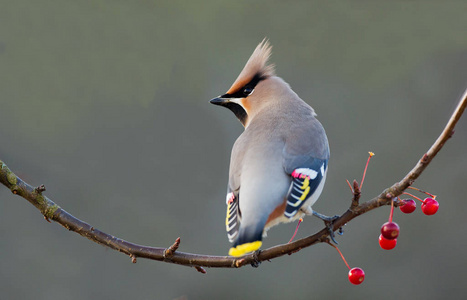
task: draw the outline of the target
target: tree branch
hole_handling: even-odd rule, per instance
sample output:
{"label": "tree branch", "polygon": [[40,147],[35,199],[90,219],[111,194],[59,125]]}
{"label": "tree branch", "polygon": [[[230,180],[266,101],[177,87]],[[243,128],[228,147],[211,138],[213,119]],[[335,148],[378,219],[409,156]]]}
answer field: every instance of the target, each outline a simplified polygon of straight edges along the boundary
{"label": "tree branch", "polygon": [[[26,199],[42,213],[47,221],[53,220],[69,230],[77,233],[95,242],[128,255],[134,264],[137,257],[144,258],[193,267],[201,273],[206,273],[203,267],[228,268],[238,268],[248,264],[256,266],[262,261],[269,260],[287,254],[291,254],[320,242],[327,242],[329,237],[329,230],[325,228],[315,234],[288,244],[279,245],[252,253],[239,258],[227,256],[210,256],[179,252],[180,238],[177,238],[174,244],[167,248],[152,247],[135,244],[105,233],[78,219],[67,212],[47,197],[42,194],[45,190],[44,184],[35,188],[22,180],[13,173],[4,162],[0,160],[0,182],[16,194]],[[436,141],[417,163],[413,169],[400,181],[385,190],[378,196],[364,203],[359,204],[360,193],[358,185],[354,183],[354,193],[350,208],[333,223],[333,231],[337,230],[354,218],[378,207],[390,204],[392,199],[402,194],[421,174],[444,145],[447,140],[453,135],[455,126],[461,117],[467,105],[467,89],[444,129]]]}

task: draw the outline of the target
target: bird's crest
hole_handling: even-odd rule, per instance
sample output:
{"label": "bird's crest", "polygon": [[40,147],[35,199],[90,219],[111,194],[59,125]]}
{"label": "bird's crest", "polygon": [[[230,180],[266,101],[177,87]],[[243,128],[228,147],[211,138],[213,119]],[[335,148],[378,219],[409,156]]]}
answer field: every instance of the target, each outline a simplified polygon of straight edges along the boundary
{"label": "bird's crest", "polygon": [[228,94],[232,94],[243,87],[248,83],[256,76],[263,78],[275,75],[274,64],[267,64],[270,56],[272,47],[266,37],[256,48],[239,75],[233,84],[227,92]]}

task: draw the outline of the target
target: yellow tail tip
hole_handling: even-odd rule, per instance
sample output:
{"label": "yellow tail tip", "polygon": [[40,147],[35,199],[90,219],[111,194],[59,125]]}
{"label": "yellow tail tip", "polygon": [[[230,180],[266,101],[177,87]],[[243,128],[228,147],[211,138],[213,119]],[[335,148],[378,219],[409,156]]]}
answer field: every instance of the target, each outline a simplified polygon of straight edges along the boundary
{"label": "yellow tail tip", "polygon": [[237,256],[235,257],[241,256],[247,253],[252,252],[257,250],[261,247],[262,243],[261,241],[254,241],[256,242],[252,242],[239,245],[235,247],[230,248],[229,253],[230,256]]}

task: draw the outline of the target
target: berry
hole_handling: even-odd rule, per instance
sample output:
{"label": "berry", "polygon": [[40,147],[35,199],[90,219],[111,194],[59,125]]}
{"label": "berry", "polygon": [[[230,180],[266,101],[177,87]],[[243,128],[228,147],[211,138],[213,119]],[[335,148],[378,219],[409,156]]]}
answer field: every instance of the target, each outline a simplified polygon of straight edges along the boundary
{"label": "berry", "polygon": [[416,202],[412,199],[408,199],[401,201],[404,203],[403,205],[399,207],[402,212],[408,214],[412,213],[416,208]]}
{"label": "berry", "polygon": [[389,250],[393,249],[396,245],[397,243],[397,239],[387,239],[382,235],[380,235],[379,238],[379,244],[381,248],[385,250]]}
{"label": "berry", "polygon": [[438,211],[439,205],[439,204],[435,199],[431,198],[425,198],[421,206],[422,212],[426,215],[433,215]]}
{"label": "berry", "polygon": [[356,267],[357,268],[353,268],[349,271],[348,276],[349,280],[352,284],[357,285],[361,284],[364,280],[365,274],[363,270],[363,269]]}
{"label": "berry", "polygon": [[389,240],[392,240],[397,238],[399,234],[400,229],[397,223],[391,222],[387,222],[383,224],[381,228],[381,233],[383,237]]}

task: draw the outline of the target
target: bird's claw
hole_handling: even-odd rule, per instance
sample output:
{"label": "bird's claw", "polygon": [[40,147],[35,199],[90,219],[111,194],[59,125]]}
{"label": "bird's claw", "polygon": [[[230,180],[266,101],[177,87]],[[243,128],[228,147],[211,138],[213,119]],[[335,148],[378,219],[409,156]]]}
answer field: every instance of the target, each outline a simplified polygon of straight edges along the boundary
{"label": "bird's claw", "polygon": [[343,227],[339,227],[338,232],[338,234],[342,236],[344,232]]}
{"label": "bird's claw", "polygon": [[253,258],[254,258],[252,262],[251,261],[251,266],[255,268],[258,268],[261,263],[261,262],[258,257],[261,252],[261,250],[258,250],[253,253]]}
{"label": "bird's claw", "polygon": [[328,220],[324,220],[326,226],[329,232],[331,240],[337,245],[338,243],[335,239],[334,227],[333,226],[334,221],[338,219],[340,217],[336,215],[332,217],[331,218],[330,216]]}
{"label": "bird's claw", "polygon": [[[332,217],[326,216],[316,212],[314,210],[312,214],[317,217],[324,221],[325,225],[329,232],[329,235],[332,241],[336,244],[338,244],[338,243],[335,239],[334,229],[333,224],[340,216],[336,215]],[[340,235],[344,234],[343,233],[343,231],[342,227],[340,227],[338,233]]]}

